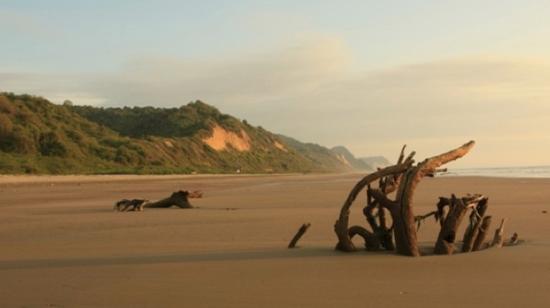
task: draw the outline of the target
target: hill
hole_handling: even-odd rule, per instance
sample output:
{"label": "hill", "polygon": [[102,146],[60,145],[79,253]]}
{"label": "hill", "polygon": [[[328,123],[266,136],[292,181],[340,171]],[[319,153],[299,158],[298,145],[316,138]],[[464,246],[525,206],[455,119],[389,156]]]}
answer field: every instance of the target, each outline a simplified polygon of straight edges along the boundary
{"label": "hill", "polygon": [[138,173],[232,173],[238,171],[248,173],[283,172],[338,172],[354,170],[328,149],[318,145],[302,143],[291,138],[280,136],[220,112],[216,108],[199,101],[177,108],[155,108],[151,107],[99,108],[86,106],[56,105],[43,98],[27,95],[16,95],[3,92],[0,96],[0,173],[73,174]]}
{"label": "hill", "polygon": [[358,159],[360,160],[374,168],[385,167],[391,164],[391,162],[386,158],[382,156],[373,156],[369,157],[363,157]]}
{"label": "hill", "polygon": [[346,147],[342,146],[336,146],[331,149],[331,153],[332,152],[337,155],[338,158],[341,162],[355,170],[373,170],[373,168],[368,164],[363,161],[356,158],[355,157]]}

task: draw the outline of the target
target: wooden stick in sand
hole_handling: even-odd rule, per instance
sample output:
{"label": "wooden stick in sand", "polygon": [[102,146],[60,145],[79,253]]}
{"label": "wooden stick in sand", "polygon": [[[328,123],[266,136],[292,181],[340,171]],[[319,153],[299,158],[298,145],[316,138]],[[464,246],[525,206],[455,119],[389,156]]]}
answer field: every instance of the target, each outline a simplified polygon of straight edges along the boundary
{"label": "wooden stick in sand", "polygon": [[290,242],[288,246],[288,248],[295,248],[296,245],[299,240],[305,233],[311,225],[310,223],[304,223],[299,229],[293,238]]}
{"label": "wooden stick in sand", "polygon": [[492,244],[491,246],[495,247],[500,248],[503,246],[504,242],[504,226],[506,222],[506,218],[502,219],[500,226],[495,232],[495,233]]}

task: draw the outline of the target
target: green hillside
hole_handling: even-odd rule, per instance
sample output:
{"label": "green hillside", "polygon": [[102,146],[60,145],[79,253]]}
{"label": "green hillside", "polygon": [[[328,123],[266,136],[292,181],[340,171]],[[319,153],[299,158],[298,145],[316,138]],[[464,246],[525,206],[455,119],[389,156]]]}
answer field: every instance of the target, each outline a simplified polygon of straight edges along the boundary
{"label": "green hillside", "polygon": [[348,149],[343,146],[336,146],[331,149],[331,151],[337,155],[341,161],[350,166],[354,169],[359,170],[372,170],[375,168],[373,168],[367,163],[361,160],[356,158]]}
{"label": "green hillside", "polygon": [[100,108],[85,106],[56,105],[40,97],[2,93],[0,97],[0,173],[63,174],[150,173],[154,174],[177,173],[233,173],[237,170],[246,173],[285,172],[326,172],[349,171],[350,167],[342,163],[335,154],[326,148],[279,136],[219,112],[216,108],[199,101],[177,108]]}

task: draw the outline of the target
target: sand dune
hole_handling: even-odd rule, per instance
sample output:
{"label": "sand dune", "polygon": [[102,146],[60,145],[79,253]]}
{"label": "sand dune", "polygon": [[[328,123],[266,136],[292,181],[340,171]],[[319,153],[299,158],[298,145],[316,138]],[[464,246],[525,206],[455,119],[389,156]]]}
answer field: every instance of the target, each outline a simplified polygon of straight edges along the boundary
{"label": "sand dune", "polygon": [[[332,307],[339,305],[350,307],[415,307],[514,306],[544,307],[550,299],[550,215],[542,212],[550,210],[550,179],[442,178],[424,180],[418,190],[415,209],[419,214],[432,210],[437,196],[451,193],[482,192],[490,197],[490,212],[495,218],[510,217],[507,232],[518,232],[525,241],[522,245],[448,257],[428,255],[420,258],[403,257],[384,252],[362,252],[347,254],[334,251],[335,237],[332,228],[340,206],[351,187],[362,175],[230,176],[192,176],[138,177],[134,176],[0,177],[0,287],[0,307]],[[124,213],[111,212],[114,200],[128,197],[161,198],[178,189],[203,190],[206,198],[191,200],[199,208],[191,210],[163,209]],[[434,243],[438,226],[429,220],[420,229],[419,236],[426,253]],[[288,250],[285,246],[303,222],[312,222],[312,227],[300,242],[300,249]],[[359,207],[356,203],[352,223],[363,223]]]}

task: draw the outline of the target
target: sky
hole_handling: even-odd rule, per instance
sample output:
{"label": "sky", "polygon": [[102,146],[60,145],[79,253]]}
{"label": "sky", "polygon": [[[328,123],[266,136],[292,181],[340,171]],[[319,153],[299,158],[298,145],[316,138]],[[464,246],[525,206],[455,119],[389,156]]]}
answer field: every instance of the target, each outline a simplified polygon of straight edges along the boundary
{"label": "sky", "polygon": [[68,99],[77,104],[104,106],[145,106],[174,107],[199,99],[248,122],[301,140],[329,146],[345,145],[357,156],[383,155],[395,160],[402,143],[417,151],[418,159],[434,155],[474,139],[478,142],[471,154],[453,165],[457,167],[478,167],[550,165],[550,1],[468,1],[427,0],[423,1],[246,1],[242,0],[224,1],[54,1],[0,1],[0,91],[40,95],[58,103]]}

